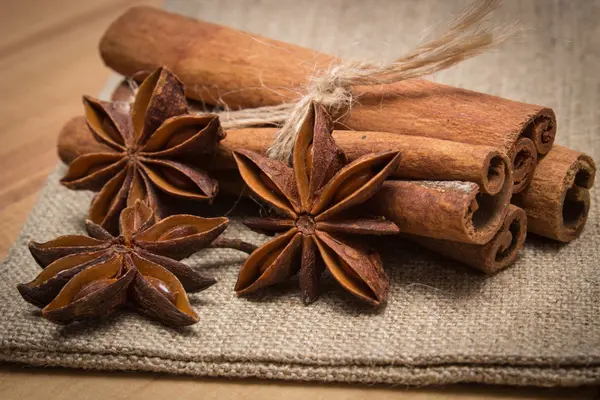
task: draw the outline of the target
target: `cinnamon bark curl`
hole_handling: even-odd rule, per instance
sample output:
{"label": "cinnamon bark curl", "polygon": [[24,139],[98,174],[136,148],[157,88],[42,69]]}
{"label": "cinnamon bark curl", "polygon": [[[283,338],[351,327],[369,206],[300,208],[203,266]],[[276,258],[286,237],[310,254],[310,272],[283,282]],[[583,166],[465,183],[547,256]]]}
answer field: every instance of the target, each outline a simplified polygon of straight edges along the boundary
{"label": "cinnamon bark curl", "polygon": [[[171,67],[185,84],[187,97],[206,103],[226,106],[231,109],[250,108],[296,101],[309,82],[310,77],[341,61],[334,57],[297,46],[147,7],[136,7],[129,10],[111,25],[101,40],[100,49],[104,61],[112,69],[127,76],[162,65]],[[347,129],[411,134],[472,144],[492,146],[506,155],[516,155],[514,169],[527,171],[515,175],[516,191],[523,190],[527,183],[522,177],[531,176],[535,167],[535,154],[521,150],[518,139],[527,138],[531,140],[538,154],[545,154],[551,149],[556,132],[556,119],[552,109],[520,102],[418,79],[414,79],[381,86],[354,88],[354,94],[358,101],[351,112],[341,118],[338,128]]]}

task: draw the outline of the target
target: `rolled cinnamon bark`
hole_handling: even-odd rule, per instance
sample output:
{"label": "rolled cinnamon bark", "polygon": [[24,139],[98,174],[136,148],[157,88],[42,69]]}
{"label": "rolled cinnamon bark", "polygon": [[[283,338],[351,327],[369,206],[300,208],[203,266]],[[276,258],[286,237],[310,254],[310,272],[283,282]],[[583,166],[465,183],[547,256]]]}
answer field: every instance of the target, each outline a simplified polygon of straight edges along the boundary
{"label": "rolled cinnamon bark", "polygon": [[429,249],[455,260],[478,269],[488,274],[493,274],[505,268],[514,262],[525,241],[527,232],[527,218],[524,210],[514,205],[510,205],[501,228],[491,241],[483,245],[470,244],[411,235],[407,238]]}
{"label": "rolled cinnamon bark", "polygon": [[[377,132],[334,131],[334,139],[346,154],[350,162],[368,153],[388,151],[392,150],[401,152],[402,160],[397,170],[391,174],[395,178],[434,180],[453,180],[472,181],[480,185],[480,192],[495,195],[502,191],[507,183],[506,175],[510,173],[508,164],[509,160],[492,147],[472,145],[442,140]],[[276,136],[277,128],[253,128],[251,129],[229,130],[225,139],[221,141],[219,149],[212,163],[212,170],[225,170],[237,168],[231,152],[238,147],[264,154]],[[93,140],[83,117],[76,117],[65,125],[59,137],[59,153],[65,153],[61,158],[68,163],[82,152],[98,151],[107,148]]]}
{"label": "rolled cinnamon bark", "polygon": [[[172,69],[184,83],[188,97],[210,104],[219,104],[235,109],[279,104],[296,100],[314,74],[327,69],[339,59],[297,46],[147,7],[137,7],[129,10],[111,25],[101,40],[100,47],[101,55],[108,66],[126,76],[163,65]],[[340,121],[339,128],[408,134],[413,133],[423,136],[466,143],[492,146],[506,154],[518,154],[517,140],[522,137],[531,138],[539,154],[546,154],[552,146],[556,130],[555,114],[551,109],[417,79],[383,86],[354,88],[359,101],[350,114]],[[529,167],[530,175],[535,162],[520,163]],[[527,155],[522,152],[516,160],[520,160]]]}
{"label": "rolled cinnamon bark", "polygon": [[503,222],[507,207],[507,201],[505,196],[490,196],[479,193],[478,185],[472,182],[454,181],[386,181],[380,190],[364,206],[376,215],[381,215],[397,224],[402,232],[409,234],[466,243],[484,244],[490,241],[498,231]]}
{"label": "rolled cinnamon bark", "polygon": [[595,162],[588,155],[557,145],[548,154],[541,159],[530,184],[523,192],[513,197],[513,203],[524,209],[528,218],[528,231],[562,242],[570,242],[580,235],[586,223],[590,205],[590,198],[589,189],[593,186],[596,170]]}
{"label": "rolled cinnamon bark", "polygon": [[[400,224],[404,232],[419,235],[423,235],[462,242],[483,244],[491,240],[500,227],[512,192],[512,174],[509,167],[503,173],[497,173],[504,178],[500,188],[495,195],[481,193],[477,183],[451,180],[447,181],[391,181],[392,188],[377,195],[373,201],[385,209],[377,212]],[[349,159],[355,159],[364,154],[400,148],[402,152],[401,166],[396,172],[402,175],[409,171],[423,170],[418,174],[433,173],[455,173],[453,165],[446,171],[444,166],[435,158],[442,154],[446,154],[450,157],[460,156],[453,146],[461,146],[464,151],[469,151],[467,147],[480,147],[461,144],[431,139],[424,142],[434,146],[429,153],[426,146],[420,146],[414,142],[416,138],[408,136],[406,144],[402,142],[403,136],[383,134],[382,138],[390,140],[397,144],[393,146],[386,140],[368,140],[357,137],[360,133],[335,131],[334,137],[343,150],[348,151]],[[255,129],[229,130],[225,139],[220,144],[220,148],[213,160],[212,173],[220,182],[220,190],[238,196],[242,193],[239,181],[230,173],[237,171],[231,149],[242,148],[264,153],[272,141],[275,129]],[[94,140],[84,122],[80,120],[79,124],[69,123],[60,136],[77,136],[79,140],[62,140],[63,143],[78,143],[82,140]],[[492,151],[479,156],[480,164],[472,163],[483,176],[489,172],[483,167],[486,161],[495,159],[488,154],[497,154]],[[369,136],[377,137],[378,133],[367,132]],[[428,159],[432,162],[430,167],[423,161]],[[70,150],[63,153],[73,154],[77,150]],[[502,167],[507,160],[502,156]],[[451,146],[449,152],[445,145]],[[414,145],[416,149],[410,149]]]}
{"label": "rolled cinnamon bark", "polygon": [[514,180],[513,194],[520,193],[528,186],[531,181],[538,162],[538,158],[535,145],[531,139],[524,137],[520,137],[509,152],[510,163],[513,167],[513,182]]}
{"label": "rolled cinnamon bark", "polygon": [[339,130],[334,132],[334,139],[346,154],[349,160],[353,160],[367,153],[393,150],[401,152],[402,160],[398,167],[390,177],[397,178],[431,180],[470,181],[479,184],[481,193],[494,195],[500,193],[508,183],[506,178],[510,171],[509,159],[491,146],[475,145],[416,136],[364,131],[360,132]]}
{"label": "rolled cinnamon bark", "polygon": [[[393,150],[401,153],[402,159],[397,169],[392,173],[390,177],[417,180],[454,180],[471,181],[479,184],[482,193],[495,195],[501,192],[508,192],[504,186],[508,184],[506,176],[511,173],[508,166],[509,160],[492,147],[466,144],[443,140],[378,132],[334,131],[333,135],[336,142],[345,153],[350,162],[366,154]],[[213,168],[219,170],[236,168],[231,152],[235,148],[243,148],[264,154],[274,140],[277,130],[273,128],[247,128],[249,129],[228,130],[226,138],[220,143],[220,150],[215,158]]]}

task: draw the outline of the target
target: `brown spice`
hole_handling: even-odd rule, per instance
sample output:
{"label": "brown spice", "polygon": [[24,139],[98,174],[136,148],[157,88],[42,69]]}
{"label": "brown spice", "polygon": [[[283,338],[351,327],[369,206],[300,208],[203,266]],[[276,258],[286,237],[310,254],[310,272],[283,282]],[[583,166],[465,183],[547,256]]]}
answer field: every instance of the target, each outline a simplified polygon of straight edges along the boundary
{"label": "brown spice", "polygon": [[[280,161],[269,159],[251,151],[239,149],[233,153],[242,177],[252,192],[278,212],[274,217],[245,221],[250,228],[264,233],[286,232],[262,246],[250,255],[242,267],[235,288],[238,295],[244,295],[288,279],[297,272],[303,300],[307,304],[317,299],[321,274],[326,267],[338,283],[353,295],[371,304],[378,305],[386,299],[389,282],[378,255],[346,237],[351,234],[378,235],[399,233],[394,223],[381,219],[365,218],[346,215],[349,209],[362,203],[375,193],[389,174],[397,165],[400,156],[395,151],[366,155],[347,165],[345,155],[337,146],[331,137],[332,123],[322,106],[313,104],[310,112],[300,129],[293,153],[293,169]],[[294,261],[300,254],[300,266]]]}
{"label": "brown spice", "polygon": [[387,181],[365,206],[371,211],[395,222],[403,233],[472,244],[484,244],[490,241],[501,227],[510,197],[510,192],[494,196],[480,194],[477,185],[471,182],[451,181]]}
{"label": "brown spice", "polygon": [[41,308],[43,316],[53,322],[65,324],[84,319],[106,317],[128,301],[133,302],[141,312],[168,325],[177,326],[188,325],[198,322],[198,317],[189,303],[186,292],[198,292],[216,283],[214,279],[204,277],[194,269],[178,261],[209,245],[224,231],[228,224],[227,218],[204,218],[188,215],[177,215],[169,217],[155,224],[151,209],[138,200],[134,205],[123,210],[120,216],[120,235],[115,237],[98,225],[88,220],[85,225],[90,236],[66,235],[45,243],[30,242],[29,248],[32,255],[44,270],[31,282],[18,285],[18,289],[25,300]]}
{"label": "brown spice", "polygon": [[538,158],[536,148],[534,143],[531,139],[524,137],[520,137],[509,151],[508,155],[510,159],[510,163],[513,167],[513,177],[514,181],[513,194],[522,192],[529,184],[533,178],[533,175],[538,162]]}
{"label": "brown spice", "polygon": [[[110,26],[100,44],[102,57],[108,66],[125,75],[130,75],[152,66],[165,65],[174,68],[188,87],[187,96],[211,104],[225,105],[233,109],[275,105],[296,100],[315,71],[324,70],[340,60],[330,56],[289,44],[147,7],[137,7],[129,10]],[[556,131],[555,113],[550,109],[422,80],[409,80],[381,87],[359,87],[354,89],[359,101],[350,114],[341,120],[340,127],[363,131],[398,132],[468,143],[492,146],[505,154],[515,154],[516,141],[522,137],[531,138],[539,154],[546,154],[552,146]],[[215,73],[214,64],[224,58],[229,59],[227,66],[219,62],[219,74]],[[528,175],[534,170],[534,161],[521,164],[529,167]],[[523,187],[522,178],[517,176],[517,189]],[[237,54],[232,60],[230,54]]]}
{"label": "brown spice", "polygon": [[84,154],[73,160],[61,182],[70,189],[99,191],[90,207],[89,218],[111,232],[116,232],[120,211],[138,200],[144,201],[153,211],[156,218],[162,218],[166,215],[165,198],[179,198],[191,200],[210,200],[217,194],[217,182],[202,169],[208,162],[223,134],[217,117],[213,115],[200,116],[187,114],[188,109],[182,85],[168,69],[159,68],[142,83],[129,113],[124,112],[121,104],[105,102],[84,96],[87,123],[93,136],[103,146],[88,146],[74,150],[66,146],[81,146],[86,144],[80,139],[61,136],[59,143],[59,154],[69,158],[78,153],[99,148],[102,152]]}
{"label": "brown spice", "polygon": [[577,238],[581,233],[586,223],[590,205],[589,189],[593,186],[596,172],[595,162],[586,154],[557,145],[548,154],[541,159],[530,184],[523,192],[513,197],[513,203],[524,209],[527,214],[529,231],[558,241],[569,242]]}
{"label": "brown spice", "polygon": [[429,249],[455,260],[480,270],[488,274],[493,274],[511,265],[515,260],[526,239],[527,229],[527,219],[525,211],[511,204],[506,214],[502,227],[488,243],[482,245],[463,243],[458,243],[454,241],[429,238],[421,236],[407,235],[409,239]]}

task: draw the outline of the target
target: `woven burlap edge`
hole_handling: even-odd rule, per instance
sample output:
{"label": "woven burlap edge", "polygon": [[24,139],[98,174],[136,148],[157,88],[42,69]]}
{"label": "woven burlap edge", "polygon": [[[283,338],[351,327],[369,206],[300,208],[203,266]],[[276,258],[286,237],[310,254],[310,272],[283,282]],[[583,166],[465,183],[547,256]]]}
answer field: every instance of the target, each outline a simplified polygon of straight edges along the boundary
{"label": "woven burlap edge", "polygon": [[77,353],[70,354],[33,351],[0,351],[0,361],[22,363],[34,366],[78,368],[90,370],[125,371],[140,371],[208,377],[279,379],[280,380],[403,385],[420,385],[463,383],[480,383],[521,386],[570,387],[599,384],[600,367],[570,367],[554,368],[466,365],[446,365],[419,367],[411,366],[373,366],[339,365],[332,367],[302,365],[290,363],[242,362],[233,363],[229,362],[213,363],[181,361],[160,357],[138,357]]}

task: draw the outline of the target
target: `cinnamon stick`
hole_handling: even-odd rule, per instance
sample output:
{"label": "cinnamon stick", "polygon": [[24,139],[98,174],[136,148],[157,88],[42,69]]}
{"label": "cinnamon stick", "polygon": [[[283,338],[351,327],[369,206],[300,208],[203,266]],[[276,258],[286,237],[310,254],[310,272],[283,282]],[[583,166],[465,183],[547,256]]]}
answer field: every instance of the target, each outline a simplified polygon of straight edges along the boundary
{"label": "cinnamon stick", "polygon": [[589,189],[593,186],[596,170],[595,162],[586,154],[557,145],[548,154],[541,159],[530,184],[523,192],[513,197],[513,203],[524,209],[527,214],[529,231],[562,242],[570,242],[580,235],[585,225],[590,206],[590,198]]}
{"label": "cinnamon stick", "polygon": [[514,205],[510,205],[501,228],[491,241],[483,245],[470,244],[411,235],[409,239],[429,249],[455,260],[478,269],[488,274],[493,274],[505,268],[514,262],[525,241],[527,232],[527,218],[524,210]]}
{"label": "cinnamon stick", "polygon": [[[398,223],[404,232],[469,243],[483,244],[491,240],[500,227],[512,192],[512,174],[507,167],[499,191],[493,195],[480,192],[479,185],[473,182],[451,181],[401,181],[389,182],[392,188],[375,196],[373,202],[384,208],[384,213],[374,207],[375,211]],[[242,194],[241,182],[237,178],[235,163],[232,156],[232,149],[243,148],[264,153],[271,142],[275,132],[272,128],[256,129],[230,130],[222,142],[213,162],[211,174],[220,181],[220,191],[238,196]],[[425,173],[455,174],[455,168],[451,165],[446,172],[442,163],[436,167],[436,154],[446,154],[450,157],[456,157],[456,152],[444,150],[445,146],[462,146],[463,150],[469,151],[468,147],[480,147],[431,139],[426,141],[434,146],[428,154],[427,146],[419,147],[415,142],[415,137],[407,137],[408,143],[403,143],[400,135],[391,135],[390,139],[403,151],[398,174],[405,174],[402,166],[406,166],[406,171],[418,171],[421,167]],[[334,137],[343,150],[348,151],[349,159],[355,159],[361,155],[380,150],[390,150],[390,143],[383,140],[356,140],[356,134],[335,131]],[[64,129],[60,136],[78,136],[78,140],[62,140],[63,143],[76,143],[83,139],[94,140],[85,124],[81,121],[79,125],[68,123],[69,130]],[[485,157],[480,155],[479,159],[482,163],[476,169],[483,175],[487,175],[487,170],[483,167],[490,153]],[[432,165],[430,169],[422,161],[427,158],[431,160]],[[377,137],[377,132],[367,132],[368,136]],[[387,138],[387,134],[382,134],[382,138]],[[414,143],[416,149],[410,149]],[[471,149],[475,155],[479,153]],[[66,153],[76,152],[72,150]]]}
{"label": "cinnamon stick", "polygon": [[[366,154],[393,150],[402,153],[402,160],[396,171],[390,176],[397,178],[420,180],[453,180],[471,181],[480,185],[480,191],[485,194],[495,195],[502,192],[509,196],[511,191],[504,186],[509,184],[506,178],[509,173],[508,158],[491,147],[466,144],[442,140],[377,132],[362,132],[334,131],[334,139],[346,154],[348,160],[352,161]],[[237,168],[231,152],[235,148],[243,148],[264,154],[275,137],[277,128],[249,128],[248,129],[228,130],[226,138],[221,143],[212,165],[212,170],[225,170]],[[106,147],[93,141],[83,117],[76,117],[67,123],[59,137],[59,152],[68,153],[66,157],[60,156],[67,164],[80,152],[86,153],[90,150],[102,151]]]}
{"label": "cinnamon stick", "polygon": [[478,184],[482,193],[493,195],[503,192],[510,196],[508,177],[511,173],[508,158],[490,146],[476,145],[424,137],[376,132],[357,132],[338,130],[333,134],[337,144],[343,149],[350,161],[366,154],[391,150],[398,151],[402,154],[402,160],[398,167],[390,177],[395,178],[429,180],[449,180],[470,181]]}
{"label": "cinnamon stick", "polygon": [[380,215],[395,222],[403,233],[465,243],[484,244],[490,241],[498,231],[503,221],[507,205],[500,196],[481,195],[477,185],[471,182],[453,181],[386,181],[380,190],[364,206],[375,214]]}
{"label": "cinnamon stick", "polygon": [[[488,274],[493,274],[511,265],[515,260],[526,239],[527,227],[527,219],[524,211],[513,205],[509,205],[499,230],[490,241],[484,244],[463,243],[451,240],[437,239],[415,234],[402,234],[403,237],[440,254],[475,268]],[[455,196],[460,190],[451,190],[448,194],[447,188],[452,187],[457,188],[463,185],[475,188],[474,184],[462,182],[444,182],[440,184],[445,187],[445,193],[439,192],[424,202],[424,206],[432,210],[437,215],[442,208],[448,213],[448,203],[440,207],[446,199],[454,197],[451,201],[455,210],[459,210],[461,206]],[[214,177],[220,181],[220,190],[237,198],[241,195],[248,195],[244,191],[244,182],[232,171],[218,171]],[[417,181],[389,181],[384,184],[384,188],[394,185],[403,186],[409,196],[403,204],[409,204],[426,191],[427,186]],[[397,218],[405,232],[423,221],[422,214],[417,215],[407,213],[405,221]],[[443,218],[443,223],[437,227],[442,230],[447,229],[451,225],[449,219]],[[378,208],[373,208],[370,202],[362,207],[368,207],[371,211],[378,212]],[[468,208],[468,201],[464,201],[461,207]],[[389,194],[395,197],[394,189]]]}
{"label": "cinnamon stick", "polygon": [[[333,57],[297,46],[147,7],[137,7],[129,10],[110,26],[100,43],[101,54],[107,66],[124,75],[131,75],[139,71],[165,65],[172,69],[184,83],[188,97],[210,104],[219,104],[235,109],[279,104],[296,100],[311,76],[339,61]],[[517,150],[517,139],[524,137],[531,139],[538,153],[545,154],[551,149],[556,131],[555,114],[550,108],[513,101],[498,97],[423,80],[410,80],[380,87],[359,87],[354,89],[359,101],[350,114],[341,119],[339,127],[362,131],[374,131],[413,134],[466,143],[492,146],[506,154],[521,155],[513,158],[530,176],[536,162],[522,162],[530,153]],[[518,175],[517,189],[525,187]]]}
{"label": "cinnamon stick", "polygon": [[[506,178],[509,173],[508,159],[492,147],[471,145],[443,140],[378,132],[352,132],[339,130],[332,133],[337,144],[341,147],[350,162],[366,154],[393,150],[401,153],[402,159],[398,167],[390,176],[396,178],[423,180],[453,180],[471,181],[479,184],[482,193],[495,195],[502,191],[509,196],[510,190],[506,187],[509,183]],[[271,128],[247,128],[249,129],[228,130],[212,167],[219,170],[236,168],[231,153],[233,149],[242,148],[264,154],[275,138],[277,129]]]}

